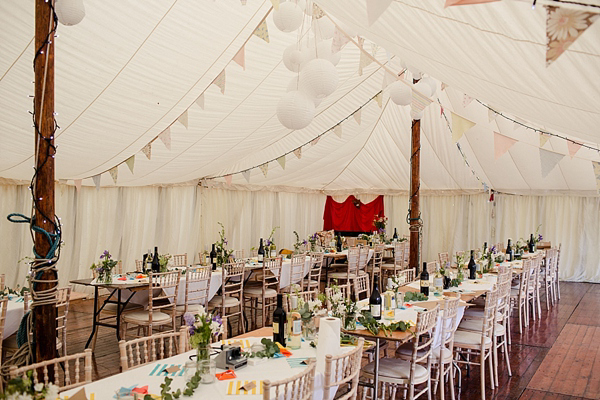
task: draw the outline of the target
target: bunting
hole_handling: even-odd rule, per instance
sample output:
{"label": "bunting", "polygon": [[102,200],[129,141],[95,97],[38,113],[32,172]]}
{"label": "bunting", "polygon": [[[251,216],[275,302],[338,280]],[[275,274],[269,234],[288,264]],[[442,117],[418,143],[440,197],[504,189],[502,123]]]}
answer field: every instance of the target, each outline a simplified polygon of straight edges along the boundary
{"label": "bunting", "polygon": [[451,111],[452,121],[452,138],[455,143],[463,136],[463,134],[474,126],[475,126],[475,123],[471,121],[466,119],[459,115]]}
{"label": "bunting", "polygon": [[82,183],[82,179],[75,179],[74,182],[77,192],[79,192],[81,188]]}
{"label": "bunting", "polygon": [[247,171],[242,171],[242,174],[245,179],[248,182],[246,183],[250,183],[250,175],[251,171],[249,170],[245,170]]}
{"label": "bunting", "polygon": [[274,10],[278,11],[279,10],[280,0],[271,0],[271,2],[273,5]]}
{"label": "bunting", "polygon": [[146,156],[148,160],[151,160],[151,143],[149,143],[141,149],[142,153]]}
{"label": "bunting", "polygon": [[494,138],[495,160],[497,160],[510,149],[517,141],[517,140],[501,134],[497,132],[494,132]]}
{"label": "bunting", "polygon": [[415,90],[412,90],[412,95],[411,110],[415,110],[416,112],[420,112],[424,110],[428,105],[432,103],[432,100],[420,93]]}
{"label": "bunting", "polygon": [[571,8],[551,6],[547,5],[546,8],[547,13],[546,36],[546,66],[548,66],[567,50],[598,18],[598,13],[586,12]]}
{"label": "bunting", "polygon": [[550,137],[551,136],[545,133],[541,132],[540,131],[539,138],[540,142],[540,146],[538,147],[543,147],[548,141]]}
{"label": "bunting", "polygon": [[212,83],[216,85],[216,86],[220,88],[222,94],[226,93],[225,92],[225,81],[226,83],[225,69],[223,69],[219,75],[214,79]]}
{"label": "bunting", "polygon": [[466,5],[479,4],[493,2],[498,1],[500,0],[446,0],[444,8],[451,6],[462,5]]}
{"label": "bunting", "polygon": [[129,169],[132,174],[134,173],[134,167],[135,159],[135,155],[130,156],[125,162]]}
{"label": "bunting", "polygon": [[374,57],[376,57],[376,55],[380,47],[380,46],[373,42],[371,44],[371,55]]}
{"label": "bunting", "polygon": [[361,113],[362,109],[358,109],[353,115],[354,118],[356,122],[360,125],[361,123]]}
{"label": "bunting", "polygon": [[252,34],[256,36],[268,43],[270,42],[269,37],[268,29],[266,20],[265,18],[255,30]]}
{"label": "bunting", "polygon": [[596,180],[597,188],[599,195],[600,193],[600,162],[594,161],[592,161],[593,168]]}
{"label": "bunting", "polygon": [[558,163],[565,155],[558,153],[539,148],[541,168],[542,177],[545,178],[554,168]]}
{"label": "bunting", "polygon": [[115,166],[109,170],[109,173],[114,182],[115,186],[117,184],[118,172],[118,166]]}
{"label": "bunting", "polygon": [[293,152],[295,156],[299,159],[301,159],[302,153],[302,148],[298,148],[293,151]]}
{"label": "bunting", "polygon": [[444,91],[448,86],[446,83],[442,82],[441,85],[441,90]]}
{"label": "bunting", "polygon": [[277,158],[277,161],[282,168],[284,170],[285,170],[286,158],[286,156],[284,155],[280,156],[282,157]]}
{"label": "bunting", "polygon": [[266,179],[267,176],[268,168],[268,163],[266,163],[259,166],[259,167]]}
{"label": "bunting", "polygon": [[200,108],[204,110],[205,105],[204,102],[204,93],[202,93],[196,100],[195,102]]}
{"label": "bunting", "polygon": [[474,98],[466,94],[463,94],[463,108],[466,108],[472,101],[473,99]]}
{"label": "bunting", "polygon": [[241,48],[236,54],[233,59],[234,63],[235,62],[243,68],[244,71],[245,69],[245,45],[241,47]]}
{"label": "bunting", "polygon": [[334,54],[340,51],[350,40],[350,38],[346,35],[336,26],[334,31],[334,35],[333,37],[331,50],[332,54]]}
{"label": "bunting", "polygon": [[386,10],[392,2],[392,0],[366,0],[367,15],[368,25],[371,26]]}
{"label": "bunting", "polygon": [[101,180],[101,175],[99,174],[94,176],[93,175],[92,179],[95,185],[97,191],[98,189],[99,191]]}
{"label": "bunting", "polygon": [[185,111],[179,116],[177,120],[187,129],[188,127],[188,110]]}
{"label": "bunting", "polygon": [[396,76],[393,75],[393,74],[386,71],[384,73],[382,84],[382,90],[386,88],[389,85],[397,80]]}
{"label": "bunting", "polygon": [[333,130],[337,137],[338,136],[341,140],[342,136],[342,128],[341,124],[339,124],[335,126]]}
{"label": "bunting", "polygon": [[321,137],[317,137],[311,141],[310,144],[311,146],[315,146],[318,142],[320,138]]}
{"label": "bunting", "polygon": [[574,156],[582,146],[580,143],[574,142],[570,140],[567,140],[568,151],[571,159],[573,159]]}
{"label": "bunting", "polygon": [[164,131],[159,134],[159,136],[158,136],[168,150],[171,150],[171,134],[170,127],[167,127]]}
{"label": "bunting", "polygon": [[368,55],[365,51],[363,46],[364,44],[364,38],[359,37],[358,39],[360,51],[359,68],[359,75],[362,75],[363,71],[363,69],[369,65],[373,62],[372,58],[368,56]]}
{"label": "bunting", "polygon": [[225,176],[225,181],[227,185],[227,186],[231,186],[232,182],[232,175],[230,174]]}
{"label": "bunting", "polygon": [[377,103],[380,109],[381,107],[382,109],[382,94],[380,91],[374,98]]}
{"label": "bunting", "polygon": [[497,113],[495,112],[490,108],[488,108],[488,121],[491,122],[496,119]]}

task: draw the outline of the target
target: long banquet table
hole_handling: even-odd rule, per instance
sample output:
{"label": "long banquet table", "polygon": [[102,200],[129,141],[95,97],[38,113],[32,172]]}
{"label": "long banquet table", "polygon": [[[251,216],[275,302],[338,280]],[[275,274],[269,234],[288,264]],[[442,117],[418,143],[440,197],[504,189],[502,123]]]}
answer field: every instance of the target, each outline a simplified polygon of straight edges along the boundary
{"label": "long banquet table", "polygon": [[14,296],[7,301],[7,308],[5,318],[4,326],[3,335],[0,339],[4,339],[10,336],[18,330],[21,321],[24,314],[24,305],[23,297]]}

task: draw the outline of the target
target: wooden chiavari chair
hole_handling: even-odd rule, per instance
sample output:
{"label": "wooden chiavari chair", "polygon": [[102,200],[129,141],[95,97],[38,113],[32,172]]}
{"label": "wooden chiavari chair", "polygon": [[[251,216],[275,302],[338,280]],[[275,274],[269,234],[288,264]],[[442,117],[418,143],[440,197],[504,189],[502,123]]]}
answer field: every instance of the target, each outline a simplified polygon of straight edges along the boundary
{"label": "wooden chiavari chair", "polygon": [[261,280],[255,284],[254,282],[248,283],[244,289],[244,298],[249,300],[250,304],[249,308],[255,330],[258,326],[258,310],[260,309],[262,313],[262,327],[266,326],[268,316],[271,315],[271,311],[276,308],[276,297],[279,292],[280,278],[282,266],[282,257],[266,258],[263,260]]}
{"label": "wooden chiavari chair", "polygon": [[146,337],[138,338],[129,341],[121,340],[119,343],[121,373],[131,369],[136,368],[152,362],[177,355],[188,351],[189,344],[188,335],[188,326],[182,326],[178,332],[161,333]]}
{"label": "wooden chiavari chair", "polygon": [[310,361],[308,367],[306,368],[300,373],[288,378],[272,382],[269,380],[263,380],[262,386],[263,394],[263,400],[277,400],[289,398],[295,400],[312,400],[314,393],[314,380],[316,367],[316,363],[314,361]]}
{"label": "wooden chiavari chair", "polygon": [[187,267],[185,277],[185,301],[183,305],[176,305],[176,316],[182,316],[188,312],[194,314],[198,312],[203,306],[207,306],[210,289],[212,270],[211,266],[206,266],[202,267]]}
{"label": "wooden chiavari chair", "polygon": [[245,266],[245,262],[236,262],[223,265],[222,276],[221,295],[213,297],[209,303],[209,308],[215,310],[222,317],[227,319],[227,324],[228,332],[231,332],[230,326],[232,317],[238,317],[238,331],[245,332],[245,325],[243,319],[244,284]]}

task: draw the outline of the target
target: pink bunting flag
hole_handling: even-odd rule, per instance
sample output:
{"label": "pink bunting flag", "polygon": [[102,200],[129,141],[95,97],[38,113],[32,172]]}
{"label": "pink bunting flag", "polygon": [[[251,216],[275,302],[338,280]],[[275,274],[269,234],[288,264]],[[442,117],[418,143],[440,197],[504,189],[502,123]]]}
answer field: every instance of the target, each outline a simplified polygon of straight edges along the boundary
{"label": "pink bunting flag", "polygon": [[470,96],[466,94],[464,94],[463,97],[463,107],[465,107],[465,108],[472,102],[473,98]]}
{"label": "pink bunting flag", "polygon": [[293,151],[293,152],[295,156],[299,159],[301,159],[302,153],[302,148],[298,148]]}
{"label": "pink bunting flag", "polygon": [[571,157],[572,160],[574,156],[578,151],[581,147],[582,145],[579,143],[568,140],[567,139],[567,144],[570,157]]}
{"label": "pink bunting flag", "polygon": [[187,129],[188,127],[188,112],[187,109],[184,113],[179,116],[177,120]]}
{"label": "pink bunting flag", "polygon": [[444,107],[442,106],[440,106],[440,117],[444,115]]}
{"label": "pink bunting flag", "polygon": [[441,90],[444,91],[448,86],[446,83],[442,82],[441,85]]}
{"label": "pink bunting flag", "polygon": [[318,142],[320,138],[321,137],[317,137],[310,142],[311,146],[315,146]]}
{"label": "pink bunting flag", "polygon": [[226,80],[225,69],[223,69],[219,75],[214,79],[212,83],[216,85],[216,86],[220,88],[222,94],[224,94],[225,90],[225,84]]}
{"label": "pink bunting flag", "polygon": [[334,35],[333,37],[331,50],[332,54],[334,54],[340,51],[350,40],[351,39],[336,26],[334,31]]}
{"label": "pink bunting flag", "polygon": [[226,181],[227,186],[231,186],[232,182],[232,175],[227,175],[223,178],[225,178],[225,183]]}
{"label": "pink bunting flag", "polygon": [[513,146],[517,141],[517,140],[501,134],[497,132],[494,132],[494,139],[495,159],[497,160]]}
{"label": "pink bunting flag", "polygon": [[469,5],[487,3],[494,2],[500,0],[446,0],[444,8],[445,7],[460,5]]}
{"label": "pink bunting flag", "polygon": [[141,149],[142,152],[147,158],[149,161],[151,158],[151,143],[149,143]]}
{"label": "pink bunting flag", "polygon": [[82,183],[82,179],[75,179],[74,182],[77,192],[79,192],[81,188]]}
{"label": "pink bunting flag", "polygon": [[367,16],[368,21],[368,25],[370,26],[379,19],[379,18],[386,10],[392,2],[392,0],[366,0]]}
{"label": "pink bunting flag", "polygon": [[171,134],[170,127],[167,127],[164,131],[160,133],[158,137],[163,143],[168,150],[171,150]]}
{"label": "pink bunting flag", "polygon": [[553,62],[569,48],[598,18],[598,13],[586,12],[571,8],[551,6],[547,5],[546,8],[547,13],[546,36],[546,66],[548,66]]}
{"label": "pink bunting flag", "polygon": [[233,60],[235,62],[239,65],[245,70],[245,46],[242,46],[242,47],[237,53],[234,57]]}

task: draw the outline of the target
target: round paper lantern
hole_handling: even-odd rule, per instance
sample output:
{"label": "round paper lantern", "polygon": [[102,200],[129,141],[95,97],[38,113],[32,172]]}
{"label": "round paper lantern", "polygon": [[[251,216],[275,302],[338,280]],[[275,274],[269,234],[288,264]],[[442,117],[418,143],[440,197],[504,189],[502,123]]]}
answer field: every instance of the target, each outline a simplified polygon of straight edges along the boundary
{"label": "round paper lantern", "polygon": [[389,91],[390,97],[393,102],[398,105],[405,106],[411,104],[412,100],[412,89],[407,85],[399,81],[394,81],[389,87]]}
{"label": "round paper lantern", "polygon": [[303,55],[299,49],[297,44],[292,44],[286,48],[283,54],[283,60],[284,64],[290,71],[295,72],[299,72],[301,63],[304,61]]}
{"label": "round paper lantern", "polygon": [[306,4],[306,0],[292,0],[290,1],[298,5],[303,12],[305,11],[307,3]]}
{"label": "round paper lantern", "polygon": [[302,9],[297,5],[291,2],[285,2],[280,4],[279,9],[273,12],[273,21],[278,29],[284,32],[290,32],[294,31],[298,29],[302,23],[303,18]]}
{"label": "round paper lantern", "polygon": [[85,9],[84,5],[83,0],[56,0],[55,5],[55,11],[57,15],[59,22],[64,25],[69,26],[75,25],[82,21],[85,16]]}
{"label": "round paper lantern", "polygon": [[414,87],[415,90],[428,97],[431,97],[434,93],[431,86],[426,81],[421,80],[415,84]]}
{"label": "round paper lantern", "polygon": [[341,58],[341,52],[338,52],[332,55],[331,49],[332,43],[332,39],[329,40],[318,42],[315,46],[314,41],[309,41],[308,45],[302,51],[302,62],[300,68],[301,69],[310,61],[316,58],[322,59],[329,60],[334,66],[338,64]]}
{"label": "round paper lantern", "polygon": [[425,77],[420,80],[420,82],[426,83],[431,89],[431,95],[435,94],[437,90],[437,86],[436,82],[433,78],[429,77]]}
{"label": "round paper lantern", "polygon": [[322,18],[318,19],[312,19],[312,26],[314,30],[316,37],[320,39],[329,39],[333,38],[334,33],[335,29],[335,26],[333,22],[327,18]]}
{"label": "round paper lantern", "polygon": [[277,107],[277,116],[282,125],[287,128],[296,130],[304,128],[312,122],[315,114],[315,105],[313,99],[312,99],[304,93],[300,91],[292,91],[285,94],[280,100]]}
{"label": "round paper lantern", "polygon": [[323,98],[333,93],[337,88],[339,81],[339,77],[336,68],[329,60],[321,59],[315,59],[308,62],[302,69],[300,73],[300,86],[301,90],[311,97],[316,98]]}
{"label": "round paper lantern", "polygon": [[411,108],[410,115],[413,120],[419,120],[422,118],[423,114],[423,112],[421,111],[419,111],[412,109]]}
{"label": "round paper lantern", "polygon": [[421,71],[418,69],[410,65],[408,65],[407,68],[411,73],[413,77],[413,79],[420,79],[422,75]]}

